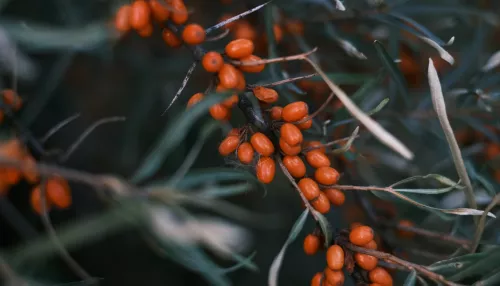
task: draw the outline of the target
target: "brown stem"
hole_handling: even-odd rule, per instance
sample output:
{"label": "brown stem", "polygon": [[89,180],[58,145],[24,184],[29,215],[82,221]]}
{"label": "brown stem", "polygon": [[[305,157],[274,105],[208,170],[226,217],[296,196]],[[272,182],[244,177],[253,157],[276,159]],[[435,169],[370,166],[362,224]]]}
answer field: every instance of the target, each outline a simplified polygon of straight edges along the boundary
{"label": "brown stem", "polygon": [[[346,137],[344,138],[338,139],[321,145],[308,147],[303,149],[302,152],[302,153],[306,153],[313,150],[322,148],[332,146],[339,143],[346,141],[347,141],[351,138],[350,137]],[[357,138],[361,136],[360,135],[358,135],[353,138]]]}
{"label": "brown stem", "polygon": [[265,87],[272,87],[292,82],[309,78],[313,77],[317,75],[317,73],[314,73],[312,74],[290,78],[274,82],[265,84],[255,85],[249,85],[247,86],[251,89],[258,86]]}
{"label": "brown stem", "polygon": [[238,61],[234,60],[230,61],[232,65],[243,66],[253,66],[265,64],[281,62],[297,60],[304,60],[309,55],[317,51],[317,48],[312,49],[312,50],[305,53],[295,55],[268,59],[264,59],[256,61]]}

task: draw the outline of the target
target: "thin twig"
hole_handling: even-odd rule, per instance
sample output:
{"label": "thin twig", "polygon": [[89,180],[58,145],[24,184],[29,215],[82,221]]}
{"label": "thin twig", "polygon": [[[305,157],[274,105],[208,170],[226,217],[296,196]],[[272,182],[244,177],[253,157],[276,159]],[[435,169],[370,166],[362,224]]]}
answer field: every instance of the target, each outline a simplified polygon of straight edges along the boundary
{"label": "thin twig", "polygon": [[208,34],[213,31],[220,28],[227,24],[240,19],[246,16],[247,15],[252,13],[260,9],[266,5],[273,1],[274,0],[272,0],[262,4],[242,13],[230,18],[215,25],[206,29],[205,28],[205,33]]}
{"label": "thin twig", "polygon": [[225,29],[221,34],[211,37],[205,39],[205,42],[212,42],[220,40],[226,37],[230,32],[230,30],[229,29]]}
{"label": "thin twig", "polygon": [[272,87],[288,83],[300,80],[307,79],[313,77],[317,75],[317,73],[313,73],[308,75],[300,76],[292,78],[289,78],[282,80],[270,83],[264,84],[260,84],[248,85],[249,88],[253,88],[258,86],[263,87]]}
{"label": "thin twig", "polygon": [[166,113],[169,109],[174,103],[180,95],[186,86],[188,82],[198,63],[197,61],[194,61],[190,68],[189,69],[181,85],[181,86],[175,95],[171,102],[161,115],[162,116],[166,114]]}
{"label": "thin twig", "polygon": [[[347,141],[352,138],[350,137],[347,137],[339,139],[333,141],[316,146],[311,146],[303,149],[302,152],[302,153],[306,153],[311,151],[314,150],[323,148],[335,145],[345,141]],[[357,135],[353,138],[359,138],[360,136],[361,135]]]}
{"label": "thin twig", "polygon": [[298,60],[302,60],[306,59],[309,55],[317,51],[317,47],[310,51],[303,53],[295,55],[282,57],[272,58],[268,59],[264,59],[256,61],[242,61],[230,60],[231,64],[239,66],[253,66],[265,64],[281,62]]}
{"label": "thin twig", "polygon": [[490,204],[486,207],[485,212],[481,217],[479,220],[478,226],[477,227],[472,245],[471,249],[470,247],[470,252],[473,253],[476,251],[481,239],[485,226],[487,215],[494,207],[500,203],[500,194],[497,194],[493,199]]}
{"label": "thin twig", "polygon": [[80,113],[78,113],[76,114],[71,116],[57,124],[53,127],[40,139],[40,143],[44,144],[52,136],[56,133],[61,129],[79,117],[80,117]]}

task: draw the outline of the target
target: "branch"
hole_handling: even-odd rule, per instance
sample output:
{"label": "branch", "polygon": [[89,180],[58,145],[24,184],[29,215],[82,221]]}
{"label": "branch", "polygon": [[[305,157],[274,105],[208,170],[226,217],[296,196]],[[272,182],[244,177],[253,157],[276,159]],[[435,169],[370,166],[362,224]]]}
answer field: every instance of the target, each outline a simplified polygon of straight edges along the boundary
{"label": "branch", "polygon": [[315,48],[310,51],[303,53],[291,56],[280,57],[268,59],[264,59],[256,61],[241,61],[231,60],[230,63],[237,66],[253,66],[265,64],[281,62],[299,60],[304,60],[311,54],[317,51],[317,48]]}

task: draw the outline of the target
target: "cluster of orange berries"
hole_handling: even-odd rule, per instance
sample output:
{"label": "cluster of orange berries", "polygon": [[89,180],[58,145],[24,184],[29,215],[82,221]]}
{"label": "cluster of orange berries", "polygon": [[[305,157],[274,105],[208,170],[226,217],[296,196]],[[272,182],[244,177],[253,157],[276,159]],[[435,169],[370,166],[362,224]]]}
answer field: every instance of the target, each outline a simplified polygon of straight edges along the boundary
{"label": "cluster of orange berries", "polygon": [[[347,265],[346,255],[352,255],[352,252],[346,250],[341,246],[337,244],[333,244],[326,250],[326,258],[327,266],[323,272],[319,272],[315,274],[311,281],[311,286],[339,286],[344,284],[345,278],[343,270],[345,267],[350,274],[353,270],[352,265]],[[367,277],[371,283],[370,286],[393,286],[393,281],[391,275],[383,268],[377,266],[378,260],[376,257],[361,253],[354,253],[354,260],[359,268],[367,272]],[[349,242],[355,245],[374,250],[377,250],[377,244],[374,239],[374,232],[370,227],[358,224],[353,227],[348,235]],[[317,253],[322,245],[322,237],[313,233],[306,236],[304,243],[304,252],[308,255],[313,255]]]}
{"label": "cluster of orange berries", "polygon": [[[8,89],[6,89],[2,91],[2,99],[4,104],[10,107],[13,111],[17,111],[21,108],[23,103],[21,98],[14,90]],[[4,119],[5,115],[3,110],[0,110],[0,124]]]}

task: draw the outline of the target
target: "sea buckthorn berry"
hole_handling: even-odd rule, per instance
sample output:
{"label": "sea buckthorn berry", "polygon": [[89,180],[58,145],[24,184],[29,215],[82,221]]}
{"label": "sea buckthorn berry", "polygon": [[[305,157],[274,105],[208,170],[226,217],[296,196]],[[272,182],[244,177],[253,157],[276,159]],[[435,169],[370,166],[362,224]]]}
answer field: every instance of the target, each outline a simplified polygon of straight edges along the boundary
{"label": "sea buckthorn berry", "polygon": [[362,246],[365,248],[372,249],[372,250],[376,250],[377,248],[378,247],[376,242],[374,241],[376,240],[373,240],[368,243]]}
{"label": "sea buckthorn berry", "polygon": [[[297,127],[302,130],[306,130],[310,128],[311,128],[313,121],[312,123],[312,119],[308,119],[308,120],[299,124],[296,124]],[[304,116],[303,120],[305,118]]]}
{"label": "sea buckthorn berry", "polygon": [[255,29],[251,26],[251,24],[246,21],[239,21],[237,22],[233,33],[235,38],[240,39],[245,39],[253,41],[257,38],[257,33]]}
{"label": "sea buckthorn berry", "polygon": [[322,148],[312,149],[314,150],[321,151],[319,152],[325,153],[326,151],[325,147],[323,145],[320,141],[309,141],[304,143],[304,148],[316,147],[320,147]]}
{"label": "sea buckthorn berry", "polygon": [[254,156],[254,152],[253,148],[251,144],[247,142],[244,142],[239,146],[237,154],[239,159],[241,163],[245,164],[249,164],[252,163]]}
{"label": "sea buckthorn berry", "polygon": [[376,257],[360,253],[355,253],[354,257],[356,262],[360,268],[361,268],[368,271],[372,270],[377,266],[378,260]]}
{"label": "sea buckthorn berry", "polygon": [[150,0],[149,3],[153,16],[157,21],[162,22],[167,21],[170,13],[170,12],[166,7],[157,0]]}
{"label": "sea buckthorn berry", "polygon": [[337,189],[326,189],[323,191],[329,200],[332,205],[339,206],[343,205],[345,201],[345,196],[343,192]]}
{"label": "sea buckthorn berry", "polygon": [[236,150],[240,141],[238,136],[228,136],[223,140],[219,146],[219,152],[222,156],[226,156],[230,154]]}
{"label": "sea buckthorn berry", "polygon": [[287,169],[290,174],[295,178],[301,178],[305,176],[306,172],[306,167],[301,158],[297,156],[285,156],[283,159],[283,163],[284,165]]}
{"label": "sea buckthorn berry", "polygon": [[271,108],[270,112],[270,116],[272,120],[281,120],[282,118],[282,112],[283,108],[278,106],[275,106]]}
{"label": "sea buckthorn berry", "polygon": [[294,122],[298,121],[308,115],[308,107],[306,103],[302,101],[298,101],[289,104],[284,107],[283,112],[283,120],[287,122]]}
{"label": "sea buckthorn berry", "polygon": [[344,285],[345,277],[343,272],[338,270],[334,270],[330,269],[328,267],[324,269],[326,284],[323,285],[328,286],[340,286]]}
{"label": "sea buckthorn berry", "polygon": [[303,136],[301,131],[294,125],[290,123],[286,123],[281,126],[280,131],[280,136],[285,142],[291,146],[296,146],[302,143],[303,139]]}
{"label": "sea buckthorn berry", "polygon": [[181,46],[182,42],[170,29],[164,28],[162,34],[163,39],[167,45],[173,48],[175,48]]}
{"label": "sea buckthorn berry", "polygon": [[356,245],[361,246],[362,246],[373,240],[374,236],[374,232],[373,232],[372,228],[371,228],[367,226],[360,226],[351,230],[349,237],[350,242]]}
{"label": "sea buckthorn berry", "polygon": [[343,268],[344,264],[344,252],[342,248],[338,245],[333,245],[328,248],[326,255],[326,259],[327,263],[329,269],[334,270],[340,270]]}
{"label": "sea buckthorn berry", "polygon": [[115,17],[115,21],[114,24],[117,31],[122,32],[126,32],[130,30],[131,26],[130,21],[130,17],[132,10],[131,6],[129,5],[125,5],[121,7],[120,7],[117,12]]}
{"label": "sea buckthorn berry", "polygon": [[273,30],[275,41],[278,43],[280,43],[283,37],[283,33],[282,29],[279,25],[275,24],[273,26]]}
{"label": "sea buckthorn berry", "polygon": [[260,154],[267,157],[272,155],[274,152],[274,146],[270,139],[265,135],[262,133],[258,132],[254,134],[251,137],[250,141],[253,148]]}
{"label": "sea buckthorn berry", "polygon": [[202,64],[205,70],[212,73],[219,72],[223,65],[224,65],[224,61],[220,53],[214,51],[210,51],[205,54],[202,59]]}
{"label": "sea buckthorn berry", "polygon": [[203,93],[196,93],[190,98],[187,104],[188,109],[189,108],[202,100],[204,97]]}
{"label": "sea buckthorn berry", "polygon": [[331,167],[319,167],[315,172],[315,178],[318,183],[325,185],[332,185],[337,183],[340,176],[337,170]]}
{"label": "sea buckthorn berry", "polygon": [[220,70],[218,74],[219,81],[222,86],[227,89],[231,89],[235,88],[238,84],[238,79],[239,81],[237,70],[235,67],[229,64],[224,64],[222,68]]}
{"label": "sea buckthorn berry", "polygon": [[28,182],[33,183],[37,182],[39,179],[39,174],[37,170],[36,169],[36,163],[35,159],[31,156],[26,156],[24,159],[24,163],[27,167],[28,168],[24,169],[23,174],[24,177]]}
{"label": "sea buckthorn berry", "polygon": [[66,180],[62,178],[49,178],[46,183],[46,189],[47,199],[54,205],[59,208],[64,209],[70,206],[72,202],[72,198],[70,188]]}
{"label": "sea buckthorn berry", "polygon": [[21,171],[18,170],[13,168],[3,168],[5,169],[1,169],[1,179],[5,181],[7,183],[11,185],[13,185],[18,184],[22,177],[22,175]]}
{"label": "sea buckthorn berry", "polygon": [[175,24],[180,25],[184,24],[188,19],[188,12],[186,7],[183,1],[181,0],[170,0],[170,5],[172,9],[171,14],[171,19]]}
{"label": "sea buckthorn berry", "polygon": [[320,247],[320,239],[318,236],[311,234],[310,234],[305,237],[303,245],[303,248],[306,255],[312,255],[316,254]]}
{"label": "sea buckthorn berry", "polygon": [[[398,230],[397,233],[398,236],[406,238],[411,238],[415,236],[415,233],[408,231],[402,230]],[[399,226],[402,226],[413,227],[414,225],[411,221],[407,220],[402,220],[399,222]]]}
{"label": "sea buckthorn berry", "polygon": [[331,164],[329,159],[325,154],[320,151],[316,150],[313,150],[306,153],[306,159],[310,166],[314,168],[328,167]]}
{"label": "sea buckthorn berry", "polygon": [[294,156],[300,153],[301,149],[301,145],[291,146],[282,139],[284,138],[280,138],[279,141],[280,148],[283,153],[287,155]]}
{"label": "sea buckthorn berry", "polygon": [[223,101],[222,103],[225,107],[230,108],[234,107],[238,102],[239,98],[238,95],[233,95]]}
{"label": "sea buckthorn berry", "polygon": [[[42,212],[42,208],[41,191],[40,186],[36,186],[33,190],[30,195],[30,200],[31,206],[36,213],[41,214]],[[49,211],[51,204],[47,197],[45,197],[45,204],[47,211]]]}
{"label": "sea buckthorn berry", "polygon": [[142,28],[136,31],[142,37],[147,37],[151,36],[153,32],[153,28],[152,24],[149,23],[149,24]]}
{"label": "sea buckthorn berry", "polygon": [[320,191],[319,187],[315,181],[309,178],[304,178],[299,181],[298,185],[300,190],[304,196],[307,200],[311,200],[316,199],[320,195]]}
{"label": "sea buckthorn berry", "polygon": [[16,111],[20,109],[22,105],[22,100],[16,92],[11,89],[5,89],[7,90],[3,90],[2,94],[5,105],[6,104],[13,108]]}
{"label": "sea buckthorn berry", "polygon": [[273,103],[277,101],[278,99],[278,94],[275,90],[268,88],[260,86],[257,86],[252,90],[256,98],[263,102],[268,103]]}
{"label": "sea buckthorn berry", "polygon": [[227,135],[228,136],[239,136],[240,134],[240,130],[237,128],[232,128]]}
{"label": "sea buckthorn berry", "polygon": [[499,155],[500,155],[500,144],[493,143],[489,143],[486,148],[485,152],[486,156],[485,155],[486,159],[490,160],[494,158]]}
{"label": "sea buckthorn berry", "polygon": [[133,28],[137,30],[140,30],[146,27],[146,26],[150,24],[150,17],[151,11],[149,6],[146,1],[141,0],[137,0],[132,4],[131,8],[132,8],[130,16],[130,23]]}
{"label": "sea buckthorn berry", "polygon": [[320,192],[317,198],[311,203],[314,208],[314,209],[323,214],[325,214],[329,212],[330,208],[330,203],[328,199],[324,193]]}
{"label": "sea buckthorn berry", "polygon": [[203,27],[197,24],[190,24],[186,25],[182,33],[182,37],[184,42],[190,45],[197,45],[203,43],[205,39],[205,31]]}
{"label": "sea buckthorn berry", "polygon": [[209,111],[212,117],[217,120],[227,120],[228,116],[230,116],[230,111],[228,108],[221,104],[215,104],[210,107]]}
{"label": "sea buckthorn berry", "polygon": [[[248,73],[258,73],[262,72],[265,68],[265,64],[259,64],[257,65],[240,65],[239,68],[241,70]],[[251,56],[244,57],[240,59],[241,62],[246,63],[254,62],[263,60],[261,58],[255,55],[249,55]]]}
{"label": "sea buckthorn berry", "polygon": [[226,54],[231,58],[235,59],[239,59],[251,56],[254,50],[254,45],[252,41],[247,39],[237,39],[232,41],[226,45],[225,50]]}
{"label": "sea buckthorn berry", "polygon": [[257,163],[256,170],[257,177],[259,181],[265,184],[268,184],[272,182],[274,178],[275,174],[275,163],[273,159],[269,157],[261,157]]}
{"label": "sea buckthorn berry", "polygon": [[322,277],[323,279],[323,274],[319,272],[317,273],[313,276],[313,277],[311,281],[311,286],[323,286],[325,285],[321,285]]}
{"label": "sea buckthorn berry", "polygon": [[246,89],[246,81],[244,75],[240,70],[236,69],[237,77],[238,82],[235,88],[237,90],[242,91]]}
{"label": "sea buckthorn berry", "polygon": [[385,269],[380,267],[376,267],[376,268],[370,271],[369,273],[369,277],[371,281],[371,282],[378,283],[385,286],[392,286],[393,284],[393,280],[391,276]]}

